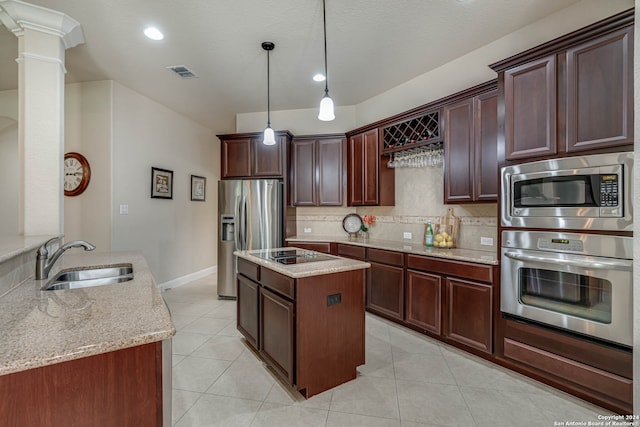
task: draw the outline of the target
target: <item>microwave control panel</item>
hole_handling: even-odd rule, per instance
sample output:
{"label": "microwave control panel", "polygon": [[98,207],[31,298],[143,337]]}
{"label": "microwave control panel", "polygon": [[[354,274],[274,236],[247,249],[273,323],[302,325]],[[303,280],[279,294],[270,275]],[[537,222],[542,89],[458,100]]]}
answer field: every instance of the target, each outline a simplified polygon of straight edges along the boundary
{"label": "microwave control panel", "polygon": [[618,176],[615,174],[610,174],[606,175],[600,175],[600,207],[618,207],[618,197],[619,193],[618,188]]}

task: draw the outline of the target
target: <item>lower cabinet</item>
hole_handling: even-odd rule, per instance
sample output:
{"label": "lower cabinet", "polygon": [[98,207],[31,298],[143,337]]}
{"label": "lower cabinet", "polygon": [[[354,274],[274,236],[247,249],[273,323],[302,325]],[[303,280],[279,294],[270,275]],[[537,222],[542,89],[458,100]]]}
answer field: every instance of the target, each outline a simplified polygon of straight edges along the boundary
{"label": "lower cabinet", "polygon": [[247,340],[254,348],[259,349],[259,344],[258,340],[259,334],[259,300],[260,296],[259,284],[249,279],[242,275],[238,275],[237,280],[237,327]]}
{"label": "lower cabinet", "polygon": [[0,376],[0,412],[3,426],[163,426],[162,395],[162,342],[155,342],[14,373]]}
{"label": "lower cabinet", "polygon": [[406,297],[406,323],[417,327],[437,335],[442,333],[441,321],[442,309],[442,299],[444,295],[442,291],[442,278],[438,275],[411,270],[407,270]]}
{"label": "lower cabinet", "polygon": [[492,353],[492,285],[451,278],[446,278],[447,300],[447,318],[445,336],[450,339],[488,353]]}
{"label": "lower cabinet", "polygon": [[239,257],[237,281],[238,292],[237,309],[237,327],[249,344],[257,350],[264,361],[285,381],[307,398],[354,379],[357,373],[356,368],[365,363],[365,325],[364,318],[365,270],[361,269],[299,278],[293,278]]}
{"label": "lower cabinet", "polygon": [[260,291],[260,335],[261,339],[260,350],[261,355],[270,362],[271,366],[277,370],[281,375],[291,383],[294,383],[294,303],[277,295],[263,287]]}
{"label": "lower cabinet", "polygon": [[403,320],[404,316],[404,271],[402,267],[391,266],[370,261],[371,266],[368,273],[366,307],[374,312],[380,312],[386,315],[399,320]]}
{"label": "lower cabinet", "polygon": [[407,260],[404,324],[453,344],[460,344],[467,349],[489,354],[493,354],[493,281],[495,266],[409,254]]}

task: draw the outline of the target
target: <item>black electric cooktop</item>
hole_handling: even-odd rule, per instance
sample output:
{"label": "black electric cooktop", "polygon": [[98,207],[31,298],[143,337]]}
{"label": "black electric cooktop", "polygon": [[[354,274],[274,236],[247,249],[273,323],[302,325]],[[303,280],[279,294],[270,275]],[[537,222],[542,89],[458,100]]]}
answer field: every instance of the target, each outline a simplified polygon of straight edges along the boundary
{"label": "black electric cooktop", "polygon": [[283,250],[267,250],[256,253],[252,255],[265,259],[287,265],[322,261],[335,260],[335,257],[326,255],[313,251],[298,249],[287,249]]}

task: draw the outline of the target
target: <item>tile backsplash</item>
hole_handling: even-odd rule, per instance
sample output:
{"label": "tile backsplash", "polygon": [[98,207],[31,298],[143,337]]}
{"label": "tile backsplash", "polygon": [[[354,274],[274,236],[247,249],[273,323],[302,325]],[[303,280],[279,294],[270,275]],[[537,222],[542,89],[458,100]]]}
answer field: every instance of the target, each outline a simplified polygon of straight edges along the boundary
{"label": "tile backsplash", "polygon": [[[424,227],[427,222],[438,223],[440,216],[446,215],[448,207],[453,207],[455,216],[461,219],[457,247],[463,248],[496,252],[497,236],[497,204],[451,205],[443,205],[443,169],[439,168],[396,169],[396,205],[389,207],[337,207],[297,208],[297,233],[298,237],[311,236],[337,236],[346,234],[342,228],[342,220],[346,214],[356,212],[361,216],[374,215],[378,218],[370,229],[370,238],[417,243],[423,242]],[[481,245],[481,237],[492,238],[493,246]],[[404,233],[411,233],[411,239],[404,239]]]}

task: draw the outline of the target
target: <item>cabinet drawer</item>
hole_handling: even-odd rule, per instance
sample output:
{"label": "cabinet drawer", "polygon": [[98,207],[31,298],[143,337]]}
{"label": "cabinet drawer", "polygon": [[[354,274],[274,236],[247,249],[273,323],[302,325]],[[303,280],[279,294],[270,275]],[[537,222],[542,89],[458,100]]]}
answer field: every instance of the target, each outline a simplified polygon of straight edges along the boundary
{"label": "cabinet drawer", "polygon": [[259,265],[253,263],[243,258],[237,257],[237,263],[238,273],[239,273],[255,281],[260,281],[260,269]]}
{"label": "cabinet drawer", "polygon": [[365,254],[366,248],[364,247],[345,244],[337,243],[337,255],[360,260],[365,260],[366,256]]}
{"label": "cabinet drawer", "polygon": [[396,266],[402,267],[404,263],[403,260],[403,253],[384,250],[369,248],[368,251],[368,259],[369,261],[381,263]]}
{"label": "cabinet drawer", "polygon": [[264,286],[274,291],[291,299],[294,299],[295,293],[295,279],[278,273],[266,268],[263,268],[261,274],[261,279],[260,283]]}
{"label": "cabinet drawer", "polygon": [[604,371],[532,346],[505,338],[504,343],[504,356],[543,371],[573,383],[582,388],[587,388],[598,392],[609,398],[615,399],[621,402],[630,404],[632,400],[632,380]]}
{"label": "cabinet drawer", "polygon": [[412,269],[452,276],[489,283],[493,283],[493,267],[490,265],[484,265],[466,262],[439,259],[437,258],[412,255],[408,255],[407,262],[407,267]]}
{"label": "cabinet drawer", "polygon": [[303,242],[296,241],[292,242],[287,242],[288,247],[295,247],[308,250],[311,250],[324,253],[331,254],[331,248],[330,250],[331,244],[328,242]]}

